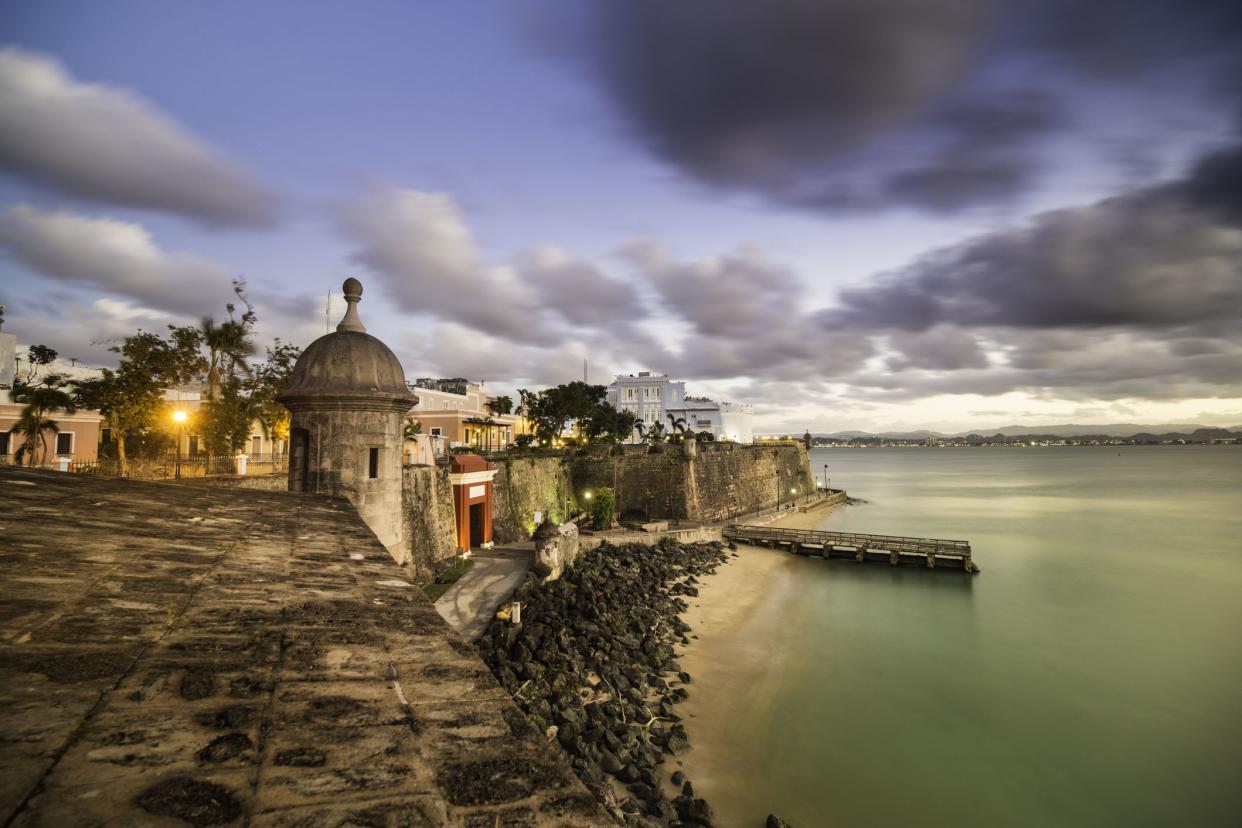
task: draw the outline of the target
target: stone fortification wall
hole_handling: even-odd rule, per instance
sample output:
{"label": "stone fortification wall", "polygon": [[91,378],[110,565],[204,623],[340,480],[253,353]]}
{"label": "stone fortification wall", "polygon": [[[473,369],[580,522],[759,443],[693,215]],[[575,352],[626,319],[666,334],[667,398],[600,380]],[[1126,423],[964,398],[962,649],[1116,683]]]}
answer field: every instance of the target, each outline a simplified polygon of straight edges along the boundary
{"label": "stone fortification wall", "polygon": [[649,453],[645,450],[637,451],[628,447],[621,454],[595,453],[573,459],[572,476],[575,494],[605,486],[613,489],[618,515],[623,518],[643,516],[653,519],[689,519],[687,488],[687,461],[679,447],[668,445],[663,453]]}
{"label": "stone fortification wall", "polygon": [[430,579],[447,565],[456,553],[455,519],[451,485],[447,466],[405,466],[402,475],[402,519],[404,523],[404,533],[409,552],[408,559],[414,570],[414,577],[420,581]]}
{"label": "stone fortification wall", "polygon": [[697,458],[687,458],[680,447],[669,445],[663,453],[652,454],[627,447],[621,454],[595,454],[573,460],[573,480],[576,493],[601,486],[613,486],[619,515],[643,515],[651,519],[683,519],[713,522],[778,505],[789,500],[791,487],[804,495],[814,489],[809,459],[804,445],[756,446],[723,443],[698,445]]}
{"label": "stone fortification wall", "polygon": [[494,461],[498,470],[493,481],[493,540],[499,545],[527,540],[536,529],[536,512],[541,520],[551,517],[554,522],[566,520],[574,502],[574,492],[568,465],[562,457],[510,457]]}
{"label": "stone fortification wall", "polygon": [[800,444],[769,446],[750,446],[734,444],[706,444],[699,447],[698,457],[689,464],[688,485],[694,519],[710,522],[720,521],[742,514],[769,508],[794,499],[789,490],[794,489],[797,496],[805,496],[815,489],[809,458],[805,446]]}
{"label": "stone fortification wall", "polygon": [[184,478],[178,482],[188,485],[203,485],[224,488],[232,488],[284,492],[288,491],[288,475],[284,471],[275,474],[249,475],[242,476],[232,475],[224,475],[199,478]]}

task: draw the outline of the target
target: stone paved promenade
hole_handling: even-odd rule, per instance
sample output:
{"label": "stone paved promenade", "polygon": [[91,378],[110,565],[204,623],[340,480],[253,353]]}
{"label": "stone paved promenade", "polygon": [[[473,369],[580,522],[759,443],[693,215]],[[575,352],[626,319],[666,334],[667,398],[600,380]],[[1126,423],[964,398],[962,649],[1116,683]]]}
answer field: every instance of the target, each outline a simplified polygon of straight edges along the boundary
{"label": "stone paved promenade", "polygon": [[456,637],[344,500],[122,481],[0,467],[0,824],[21,826],[220,825],[286,826],[385,825],[611,825],[553,747],[532,729],[474,653]]}

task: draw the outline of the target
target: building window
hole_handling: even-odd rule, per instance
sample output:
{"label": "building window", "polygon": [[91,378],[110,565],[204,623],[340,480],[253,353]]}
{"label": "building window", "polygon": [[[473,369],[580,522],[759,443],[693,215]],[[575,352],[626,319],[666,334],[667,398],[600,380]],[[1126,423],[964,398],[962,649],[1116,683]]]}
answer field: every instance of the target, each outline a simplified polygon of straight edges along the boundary
{"label": "building window", "polygon": [[430,436],[435,437],[442,437],[442,427],[430,427]]}
{"label": "building window", "polygon": [[369,465],[368,476],[372,479],[378,478],[379,474],[379,465],[380,449],[374,447],[369,449]]}
{"label": "building window", "polygon": [[11,440],[9,432],[0,432],[0,456],[8,456],[11,452]]}
{"label": "building window", "polygon": [[256,455],[261,453],[262,444],[262,440],[261,436],[252,436],[252,454]]}
{"label": "building window", "polygon": [[199,436],[190,436],[188,439],[188,455],[197,455],[199,452]]}
{"label": "building window", "polygon": [[56,453],[58,456],[63,455],[71,455],[73,452],[73,432],[61,432],[56,435]]}

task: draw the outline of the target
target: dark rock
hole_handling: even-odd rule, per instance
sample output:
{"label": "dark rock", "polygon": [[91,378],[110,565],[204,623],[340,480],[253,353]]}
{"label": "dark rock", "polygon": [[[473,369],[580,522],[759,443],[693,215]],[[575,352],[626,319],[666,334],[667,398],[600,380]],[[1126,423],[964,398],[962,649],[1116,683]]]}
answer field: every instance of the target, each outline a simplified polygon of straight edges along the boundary
{"label": "dark rock", "polygon": [[173,777],[150,786],[137,797],[136,804],[153,815],[179,819],[193,826],[208,826],[224,824],[232,821],[241,815],[241,804],[228,789],[220,785],[187,777]]}
{"label": "dark rock", "polygon": [[197,752],[196,757],[201,764],[217,764],[240,756],[247,751],[252,750],[254,746],[250,738],[243,733],[230,733],[218,737]]}
{"label": "dark rock", "polygon": [[677,770],[672,773],[671,778],[672,785],[681,786],[685,780],[685,775],[683,771]]}
{"label": "dark rock", "polygon": [[275,764],[279,766],[300,767],[322,767],[326,761],[326,754],[320,749],[309,747],[301,747],[277,751],[275,758]]}
{"label": "dark rock", "polygon": [[789,823],[773,814],[768,815],[765,828],[793,828]]}

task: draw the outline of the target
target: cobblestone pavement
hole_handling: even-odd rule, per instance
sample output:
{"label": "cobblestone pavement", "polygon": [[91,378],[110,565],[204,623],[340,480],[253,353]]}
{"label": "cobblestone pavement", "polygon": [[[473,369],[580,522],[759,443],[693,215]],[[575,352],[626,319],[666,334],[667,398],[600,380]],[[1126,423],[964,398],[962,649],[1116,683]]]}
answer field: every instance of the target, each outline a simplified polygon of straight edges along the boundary
{"label": "cobblestone pavement", "polygon": [[0,823],[19,826],[206,825],[300,826],[371,825],[611,825],[561,755],[533,730],[468,645],[461,643],[344,500],[113,480],[0,466]]}

